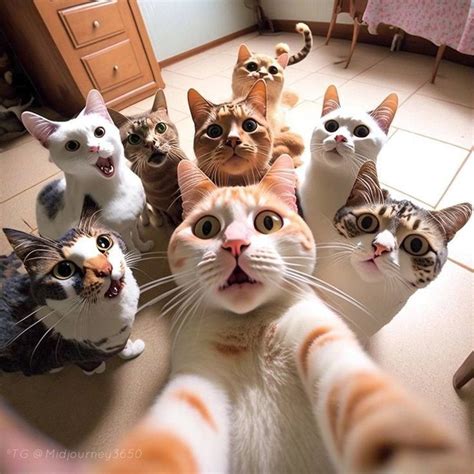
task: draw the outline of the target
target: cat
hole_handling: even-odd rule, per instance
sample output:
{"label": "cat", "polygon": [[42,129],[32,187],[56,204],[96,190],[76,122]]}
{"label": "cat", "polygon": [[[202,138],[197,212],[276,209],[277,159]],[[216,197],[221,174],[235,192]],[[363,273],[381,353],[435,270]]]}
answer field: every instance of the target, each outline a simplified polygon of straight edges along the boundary
{"label": "cat", "polygon": [[246,95],[257,79],[264,79],[267,86],[267,118],[273,132],[276,145],[272,157],[272,161],[283,153],[288,153],[294,160],[296,166],[300,166],[302,163],[300,158],[304,151],[304,141],[300,135],[290,131],[285,122],[284,109],[294,107],[298,101],[297,94],[284,90],[284,71],[287,66],[298,63],[308,56],[312,48],[313,42],[311,31],[305,23],[297,23],[296,30],[305,38],[305,44],[302,50],[295,55],[289,56],[289,48],[287,44],[281,43],[276,46],[276,58],[260,53],[252,53],[246,45],[242,44],[239,49],[237,61],[234,67],[232,78],[233,99],[238,99]]}
{"label": "cat", "polygon": [[178,225],[181,221],[182,210],[177,181],[176,169],[179,162],[187,157],[179,145],[178,130],[169,117],[168,108],[163,90],[159,89],[156,93],[151,111],[129,117],[109,108],[110,115],[121,132],[121,136],[126,158],[131,162],[131,169],[141,178],[145,191],[147,200],[156,216],[168,221],[174,226]]}
{"label": "cat", "polygon": [[67,231],[61,239],[53,240],[12,229],[3,229],[16,254],[23,263],[28,274],[18,274],[4,281],[2,295],[0,299],[0,371],[11,372],[21,371],[28,376],[58,371],[66,365],[75,364],[87,374],[100,373],[105,370],[105,361],[116,354],[125,359],[136,357],[144,350],[144,342],[139,339],[131,341],[130,334],[138,304],[139,288],[127,263],[127,256],[125,244],[119,235],[100,224],[97,219],[97,211],[90,198],[86,195],[83,211],[78,226]]}
{"label": "cat", "polygon": [[176,323],[171,379],[145,418],[119,446],[124,449],[140,450],[141,456],[108,462],[98,473],[141,472],[261,472],[265,473],[346,472],[467,472],[465,444],[448,427],[438,422],[423,405],[387,375],[369,358],[345,324],[313,291],[310,285],[316,250],[310,230],[296,212],[295,178],[291,157],[283,156],[277,160],[259,184],[245,187],[218,188],[192,162],[182,161],[178,168],[178,179],[183,198],[184,220],[169,240],[168,258],[181,300]]}
{"label": "cat", "polygon": [[375,164],[368,160],[362,166],[347,201],[335,214],[334,225],[342,239],[339,245],[334,242],[326,271],[317,275],[365,305],[372,317],[362,312],[357,308],[338,301],[332,295],[328,295],[328,300],[335,305],[341,305],[345,314],[357,324],[356,331],[361,331],[361,337],[372,335],[391,320],[400,310],[414,292],[429,285],[440,273],[447,259],[448,244],[469,219],[472,212],[472,204],[464,203],[436,211],[425,210],[407,200],[398,200],[391,197],[379,184]]}
{"label": "cat", "polygon": [[50,158],[64,173],[64,178],[49,182],[38,194],[36,208],[36,215],[39,232],[42,236],[57,240],[70,228],[75,226],[79,219],[85,194],[90,195],[102,210],[102,220],[107,226],[120,233],[130,249],[137,248],[142,251],[148,251],[154,246],[152,241],[142,242],[137,229],[138,220],[145,206],[145,193],[140,179],[126,166],[123,148],[118,130],[112,122],[103,99],[98,91],[92,89],[88,94],[85,107],[77,117],[65,122],[52,121],[31,112],[23,112],[22,117],[23,123],[30,133],[34,137],[50,152]]}
{"label": "cat", "polygon": [[325,93],[321,118],[316,125],[311,138],[311,157],[306,168],[303,182],[300,188],[301,203],[306,220],[314,235],[318,245],[332,241],[337,234],[331,224],[336,211],[344,204],[351,190],[360,166],[367,160],[376,161],[379,153],[386,142],[389,128],[397,109],[398,101],[396,94],[390,94],[379,106],[369,113],[347,107],[341,107],[336,87],[330,84]]}
{"label": "cat", "polygon": [[258,80],[252,87],[244,99],[220,104],[213,104],[200,95],[195,89],[188,90],[188,100],[192,118],[195,125],[194,150],[199,168],[215,183],[220,186],[253,184],[259,181],[268,170],[272,151],[272,134],[266,118],[266,86],[264,80]]}

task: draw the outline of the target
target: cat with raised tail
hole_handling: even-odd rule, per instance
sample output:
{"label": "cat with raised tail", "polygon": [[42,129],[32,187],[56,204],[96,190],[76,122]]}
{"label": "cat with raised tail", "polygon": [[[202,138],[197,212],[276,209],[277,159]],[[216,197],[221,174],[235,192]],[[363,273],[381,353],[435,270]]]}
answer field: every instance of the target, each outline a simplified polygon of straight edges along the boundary
{"label": "cat with raised tail", "polygon": [[170,381],[140,424],[128,434],[120,447],[142,455],[109,461],[94,472],[107,474],[128,472],[229,473],[415,473],[467,472],[467,450],[462,439],[373,362],[344,323],[313,291],[312,271],[315,263],[316,248],[309,228],[297,213],[293,164],[289,155],[278,158],[259,184],[219,188],[190,161],[182,161],[178,168],[178,179],[183,198],[184,220],[171,237],[168,252],[170,267],[177,285],[173,330],[175,341],[172,353]]}
{"label": "cat with raised tail", "polygon": [[101,210],[101,218],[106,226],[120,233],[129,248],[137,248],[141,251],[148,251],[154,246],[152,241],[142,242],[138,230],[138,223],[145,206],[145,194],[143,186],[138,176],[126,166],[124,151],[119,132],[112,120],[102,97],[98,91],[92,89],[88,94],[85,107],[77,117],[65,122],[52,121],[31,112],[23,112],[22,121],[27,129],[50,153],[50,158],[64,173],[64,178],[56,180],[46,185],[37,196],[36,215],[39,232],[42,236],[57,240],[69,229],[75,226],[79,220],[85,195],[90,196]]}
{"label": "cat with raised tail", "polygon": [[340,237],[339,242],[333,242],[326,251],[327,258],[322,259],[318,276],[361,303],[367,312],[330,294],[326,297],[331,305],[339,309],[362,338],[372,335],[393,318],[416,291],[429,285],[440,273],[447,259],[449,243],[471,217],[472,207],[470,203],[463,203],[440,210],[432,211],[421,208],[409,201],[393,199],[379,184],[375,163],[367,161],[361,167],[353,187],[345,203],[334,215],[334,225]]}
{"label": "cat with raised tail", "polygon": [[144,350],[144,342],[139,339],[132,341],[130,335],[138,303],[140,290],[128,265],[131,255],[126,252],[125,244],[118,234],[99,223],[99,212],[90,198],[86,196],[82,214],[77,226],[69,230],[57,241],[11,229],[4,229],[5,234],[28,274],[18,273],[4,280],[0,302],[0,372],[23,372],[26,376],[58,371],[67,365],[76,364],[88,375],[104,372],[107,360],[116,355],[128,360],[137,356]]}

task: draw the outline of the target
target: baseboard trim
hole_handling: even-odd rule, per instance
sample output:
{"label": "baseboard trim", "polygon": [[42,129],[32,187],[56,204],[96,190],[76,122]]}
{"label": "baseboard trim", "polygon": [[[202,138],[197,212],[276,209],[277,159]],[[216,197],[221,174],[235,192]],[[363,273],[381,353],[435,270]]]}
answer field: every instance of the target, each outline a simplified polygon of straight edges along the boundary
{"label": "baseboard trim", "polygon": [[161,68],[165,67],[205,51],[246,34],[250,33],[257,30],[257,25],[254,25],[235,32],[202,45],[166,59],[158,62]]}
{"label": "baseboard trim", "polygon": [[[432,56],[436,56],[438,47],[426,39],[416,36],[405,34],[400,50]],[[387,46],[390,47],[394,33],[394,28],[383,24],[379,26],[377,35],[373,35],[368,32],[367,27],[364,24],[361,28],[358,42]],[[326,36],[329,26],[329,22],[323,22],[298,20],[271,19],[276,30],[288,32],[294,32],[295,25],[298,21],[302,21],[309,26],[314,35],[321,36]],[[474,67],[474,57],[459,52],[449,47],[447,47],[443,58],[457,63],[469,66]],[[332,38],[352,40],[352,24],[347,24],[337,23],[334,28]],[[357,55],[357,47],[354,54]]]}

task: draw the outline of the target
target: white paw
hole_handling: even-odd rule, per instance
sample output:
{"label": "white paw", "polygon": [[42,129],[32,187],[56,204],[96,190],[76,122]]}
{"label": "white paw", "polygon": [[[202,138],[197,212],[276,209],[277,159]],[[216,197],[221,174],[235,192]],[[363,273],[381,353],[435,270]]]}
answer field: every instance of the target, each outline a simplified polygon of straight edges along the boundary
{"label": "white paw", "polygon": [[137,246],[141,253],[146,252],[147,252],[153,249],[153,248],[155,244],[153,240],[149,240],[144,242],[140,240]]}
{"label": "white paw", "polygon": [[100,374],[104,372],[106,368],[106,363],[103,361],[101,364],[91,371],[89,371],[83,370],[84,374],[88,375],[88,376],[96,374]]}
{"label": "white paw", "polygon": [[65,368],[63,367],[56,367],[58,368],[54,368],[50,370],[49,371],[50,374],[54,374],[60,372]]}
{"label": "white paw", "polygon": [[134,342],[128,339],[126,345],[122,351],[118,354],[120,358],[127,360],[134,358],[140,355],[144,351],[145,345],[144,341],[140,339],[136,339]]}

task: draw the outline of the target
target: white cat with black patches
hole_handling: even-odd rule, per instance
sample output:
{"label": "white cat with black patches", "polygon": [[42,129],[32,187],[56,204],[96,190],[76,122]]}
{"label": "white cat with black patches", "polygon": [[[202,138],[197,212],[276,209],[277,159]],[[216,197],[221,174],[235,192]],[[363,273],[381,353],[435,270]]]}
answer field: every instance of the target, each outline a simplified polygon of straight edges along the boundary
{"label": "white cat with black patches", "polygon": [[137,227],[138,221],[145,206],[145,193],[140,179],[127,167],[119,132],[110,117],[103,99],[98,91],[92,89],[88,95],[85,107],[77,117],[65,122],[52,121],[31,112],[23,112],[22,117],[23,123],[28,130],[50,153],[50,158],[64,173],[64,178],[52,182],[45,186],[38,195],[36,213],[39,232],[42,236],[57,239],[78,222],[84,198],[88,194],[102,210],[102,220],[107,226],[121,234],[129,248],[137,248],[142,251],[151,250],[153,241],[143,242],[140,238]]}

